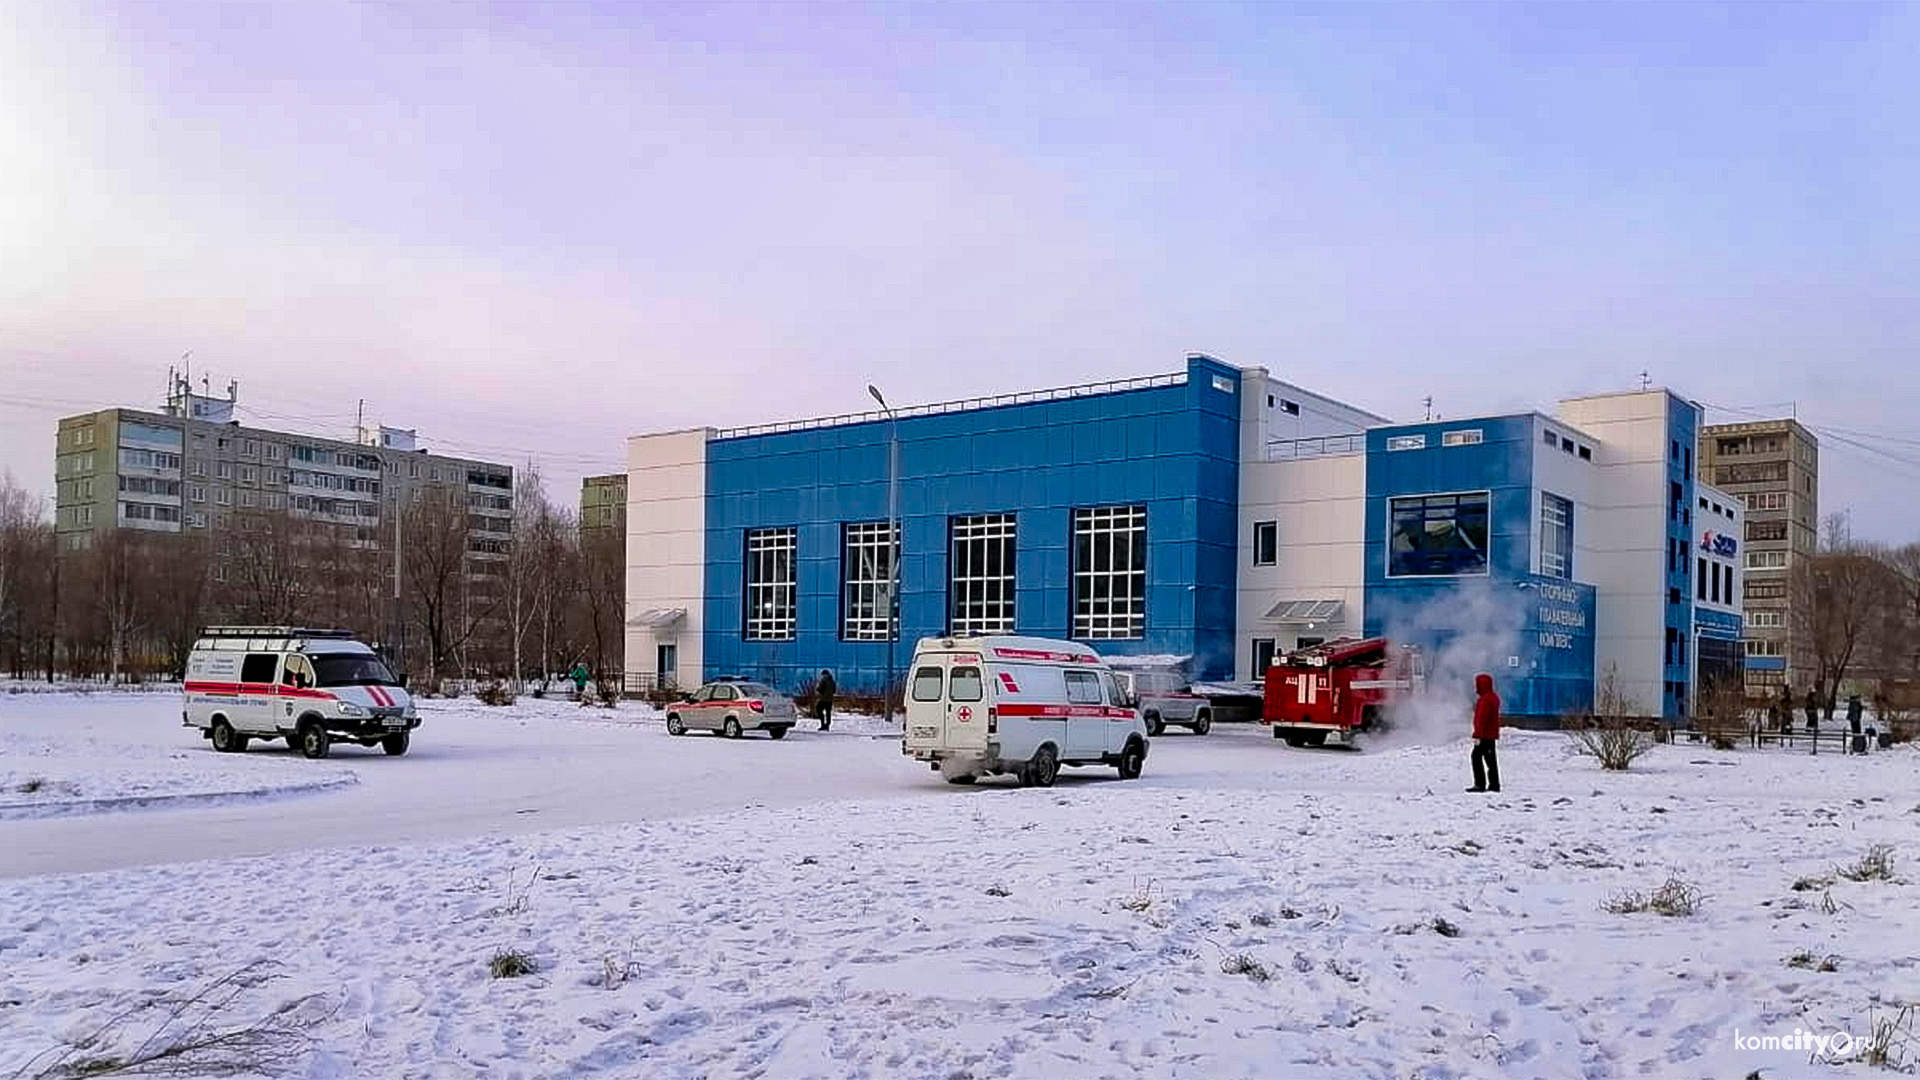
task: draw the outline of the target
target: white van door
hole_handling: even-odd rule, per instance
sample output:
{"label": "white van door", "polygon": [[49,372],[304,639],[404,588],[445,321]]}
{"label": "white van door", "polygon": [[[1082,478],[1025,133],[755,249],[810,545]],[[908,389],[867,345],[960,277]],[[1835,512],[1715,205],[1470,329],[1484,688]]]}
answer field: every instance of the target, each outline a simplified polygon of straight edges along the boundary
{"label": "white van door", "polygon": [[985,752],[988,742],[988,698],[982,659],[977,653],[921,653],[916,656],[910,678],[907,699],[907,748],[965,753]]}
{"label": "white van door", "polygon": [[1073,760],[1097,759],[1106,752],[1106,731],[1108,708],[1108,690],[1101,680],[1101,673],[1082,669],[1067,669],[1064,674],[1068,712],[1066,731],[1066,746],[1062,757]]}
{"label": "white van door", "polygon": [[278,728],[273,712],[278,703],[274,688],[279,675],[281,657],[278,653],[248,652],[241,663],[239,694],[229,714],[231,726],[244,733],[272,733]]}
{"label": "white van door", "polygon": [[1103,727],[1105,751],[1110,754],[1118,754],[1124,749],[1127,738],[1134,731],[1134,722],[1137,715],[1137,707],[1129,703],[1128,691],[1114,673],[1102,672],[1100,678],[1108,699],[1107,715]]}

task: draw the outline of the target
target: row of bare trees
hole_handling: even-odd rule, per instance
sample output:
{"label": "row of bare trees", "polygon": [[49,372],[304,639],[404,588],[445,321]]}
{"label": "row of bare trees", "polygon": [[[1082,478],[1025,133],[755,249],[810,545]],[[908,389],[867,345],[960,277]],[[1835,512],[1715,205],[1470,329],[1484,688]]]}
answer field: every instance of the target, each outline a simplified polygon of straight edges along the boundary
{"label": "row of bare trees", "polygon": [[169,533],[118,528],[97,530],[78,548],[45,519],[38,500],[6,476],[0,476],[0,668],[18,678],[175,676],[204,626],[218,624],[326,626],[352,630],[434,686],[446,678],[546,676],[585,661],[597,675],[619,671],[622,651],[623,547],[618,534],[581,533],[571,512],[548,502],[536,473],[520,480],[510,538],[504,544],[476,531],[462,490],[427,487],[377,529],[304,519],[283,511],[244,511],[221,518],[216,529]]}
{"label": "row of bare trees", "polygon": [[1920,543],[1890,546],[1855,540],[1849,532],[1844,517],[1836,515],[1826,521],[1819,553],[1799,561],[1789,578],[1789,617],[1797,654],[1794,663],[1813,683],[1799,689],[1818,691],[1829,714],[1844,692],[1877,697],[1882,708],[1904,713],[1920,707]]}

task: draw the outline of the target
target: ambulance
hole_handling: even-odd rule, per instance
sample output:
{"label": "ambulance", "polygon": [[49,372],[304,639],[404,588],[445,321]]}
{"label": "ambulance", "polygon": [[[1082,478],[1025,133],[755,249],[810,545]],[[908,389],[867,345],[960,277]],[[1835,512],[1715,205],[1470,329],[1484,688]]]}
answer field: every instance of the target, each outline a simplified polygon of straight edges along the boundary
{"label": "ambulance", "polygon": [[917,643],[906,687],[903,754],[928,763],[952,784],[972,784],[981,776],[1014,775],[1022,786],[1052,787],[1062,766],[1111,766],[1127,781],[1140,777],[1149,745],[1147,729],[1107,665],[1090,648],[1071,642],[1020,636],[926,638]]}
{"label": "ambulance", "polygon": [[206,629],[188,657],[183,725],[196,728],[220,752],[243,752],[251,740],[281,738],[308,758],[325,758],[336,740],[381,747],[389,756],[405,755],[420,719],[402,678],[396,678],[381,657],[346,631],[257,626],[219,626]]}

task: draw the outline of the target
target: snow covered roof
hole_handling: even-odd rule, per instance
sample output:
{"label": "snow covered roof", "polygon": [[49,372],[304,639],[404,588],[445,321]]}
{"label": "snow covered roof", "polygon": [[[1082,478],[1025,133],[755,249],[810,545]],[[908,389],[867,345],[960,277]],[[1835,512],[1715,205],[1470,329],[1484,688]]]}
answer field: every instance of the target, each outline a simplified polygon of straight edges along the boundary
{"label": "snow covered roof", "polygon": [[629,626],[658,628],[672,625],[682,620],[686,614],[686,609],[682,608],[646,609],[628,620]]}

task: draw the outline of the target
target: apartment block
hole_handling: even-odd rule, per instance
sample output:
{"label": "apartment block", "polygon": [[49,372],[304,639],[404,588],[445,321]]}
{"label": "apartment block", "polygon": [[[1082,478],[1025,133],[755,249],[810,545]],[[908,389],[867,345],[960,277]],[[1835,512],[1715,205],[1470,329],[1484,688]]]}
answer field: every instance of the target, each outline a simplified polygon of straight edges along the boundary
{"label": "apartment block", "polygon": [[606,529],[624,538],[626,527],[628,478],[626,474],[614,474],[583,478],[579,506],[579,524],[583,535],[589,535]]}
{"label": "apartment block", "polygon": [[513,473],[508,465],[425,453],[410,430],[381,428],[362,430],[354,441],[244,426],[233,418],[235,401],[180,391],[158,412],[115,407],[61,419],[56,436],[56,530],[63,550],[82,550],[103,530],[121,528],[162,533],[220,535],[238,514],[284,512],[293,518],[341,528],[351,545],[371,549],[390,545],[397,511],[403,511],[422,487],[437,487],[458,493],[467,511],[469,552],[478,573],[506,556],[511,533]]}
{"label": "apartment block", "polygon": [[1818,479],[1819,473],[1818,440],[1792,418],[1704,427],[1700,444],[1701,461],[1715,485],[1744,504],[1744,606],[1746,683],[1751,694],[1771,693],[1784,682],[1801,692],[1809,688],[1811,660],[1794,630],[1792,573],[1800,560],[1817,553],[1819,529]]}

